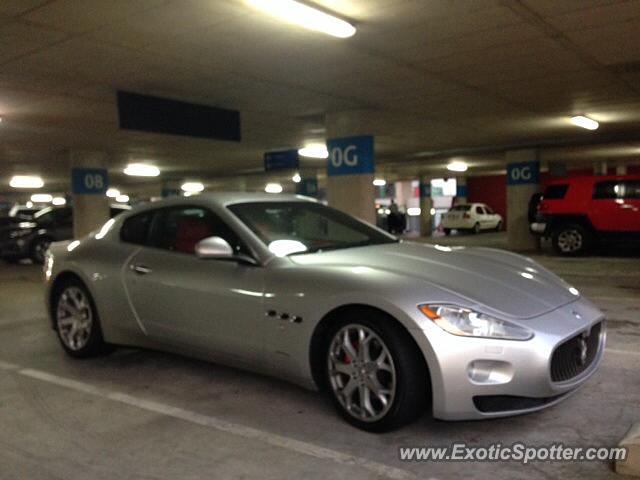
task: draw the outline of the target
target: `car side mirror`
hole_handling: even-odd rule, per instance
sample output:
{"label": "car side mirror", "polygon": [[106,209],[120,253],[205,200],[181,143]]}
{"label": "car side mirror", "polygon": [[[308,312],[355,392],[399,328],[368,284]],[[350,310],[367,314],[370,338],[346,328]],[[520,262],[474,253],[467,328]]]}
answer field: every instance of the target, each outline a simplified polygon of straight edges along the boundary
{"label": "car side mirror", "polygon": [[228,242],[222,238],[217,236],[211,236],[213,237],[208,237],[198,242],[195,246],[195,252],[198,257],[204,259],[230,259],[234,257],[234,251]]}

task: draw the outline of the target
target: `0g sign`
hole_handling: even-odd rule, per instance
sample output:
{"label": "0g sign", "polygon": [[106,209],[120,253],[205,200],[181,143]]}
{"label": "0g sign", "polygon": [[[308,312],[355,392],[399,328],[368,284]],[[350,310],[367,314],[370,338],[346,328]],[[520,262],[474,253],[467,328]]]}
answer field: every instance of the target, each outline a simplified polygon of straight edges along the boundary
{"label": "0g sign", "polygon": [[370,173],[374,173],[374,142],[372,136],[359,136],[357,137],[351,137],[335,139],[331,139],[327,141],[327,147],[329,155],[328,164],[328,176],[346,175]]}
{"label": "0g sign", "polygon": [[507,167],[507,185],[536,184],[539,182],[539,162],[535,161],[530,162],[523,162],[508,164]]}
{"label": "0g sign", "polygon": [[74,168],[72,171],[72,193],[77,194],[96,194],[96,195],[105,193],[109,185],[108,178],[108,174],[106,169],[90,168]]}

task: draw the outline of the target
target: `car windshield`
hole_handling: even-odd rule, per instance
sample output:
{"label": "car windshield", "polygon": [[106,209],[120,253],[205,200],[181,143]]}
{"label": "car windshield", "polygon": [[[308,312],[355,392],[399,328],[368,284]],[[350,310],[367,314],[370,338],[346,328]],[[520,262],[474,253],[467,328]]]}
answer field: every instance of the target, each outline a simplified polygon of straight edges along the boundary
{"label": "car windshield", "polygon": [[275,255],[284,256],[299,253],[305,253],[398,242],[396,238],[355,219],[348,215],[320,204],[309,202],[258,202],[231,205],[227,207],[256,234]]}

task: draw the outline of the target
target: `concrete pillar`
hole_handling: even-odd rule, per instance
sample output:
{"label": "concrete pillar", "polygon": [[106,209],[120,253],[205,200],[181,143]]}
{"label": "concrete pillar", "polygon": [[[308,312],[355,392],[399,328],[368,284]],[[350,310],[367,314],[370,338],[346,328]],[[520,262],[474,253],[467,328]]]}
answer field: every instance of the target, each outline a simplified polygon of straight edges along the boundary
{"label": "concrete pillar", "polygon": [[[343,211],[371,224],[376,225],[374,175],[374,171],[363,173],[354,168],[355,174],[332,175],[329,171],[327,182],[327,199],[330,206]],[[327,140],[329,142],[333,139],[347,138],[364,134],[360,129],[362,124],[360,117],[357,113],[351,112],[347,114],[327,114],[325,119]],[[332,162],[331,153],[328,162]],[[370,156],[373,157],[373,151]]]}
{"label": "concrete pillar", "polygon": [[598,161],[600,162],[595,162],[593,165],[593,174],[596,175],[607,175],[608,171],[608,166],[606,161]]}
{"label": "concrete pillar", "polygon": [[535,249],[538,243],[537,238],[530,233],[528,213],[529,202],[533,194],[538,193],[540,189],[539,182],[539,168],[538,151],[534,149],[507,151],[505,157],[507,166],[507,245],[509,249],[522,251]]}
{"label": "concrete pillar", "polygon": [[[95,188],[93,193],[77,193],[75,190],[72,195],[73,203],[73,232],[74,238],[80,238],[103,225],[110,217],[110,208],[109,199],[104,192],[109,185],[104,185],[104,189]],[[70,164],[72,169],[106,169],[108,157],[106,153],[102,152],[86,152],[74,151],[69,154],[70,158]],[[87,192],[91,190],[86,188]]]}
{"label": "concrete pillar", "polygon": [[431,194],[431,187],[430,178],[426,177],[420,178],[420,207],[421,211],[420,218],[420,236],[431,236],[433,228],[432,223],[433,221],[431,211],[433,207],[433,200]]}
{"label": "concrete pillar", "polygon": [[627,165],[621,162],[616,165],[616,169],[615,171],[616,175],[626,175],[627,173]]}
{"label": "concrete pillar", "polygon": [[464,204],[468,203],[467,182],[466,177],[461,176],[456,178],[456,196],[454,202],[455,205]]}

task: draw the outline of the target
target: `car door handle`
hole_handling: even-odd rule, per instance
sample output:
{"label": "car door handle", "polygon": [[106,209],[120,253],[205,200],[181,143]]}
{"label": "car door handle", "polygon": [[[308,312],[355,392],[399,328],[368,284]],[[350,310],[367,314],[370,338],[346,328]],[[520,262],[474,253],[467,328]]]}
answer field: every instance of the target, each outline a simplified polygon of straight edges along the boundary
{"label": "car door handle", "polygon": [[139,275],[144,275],[148,274],[152,272],[152,269],[149,268],[143,265],[139,265],[133,264],[128,267],[135,273]]}

